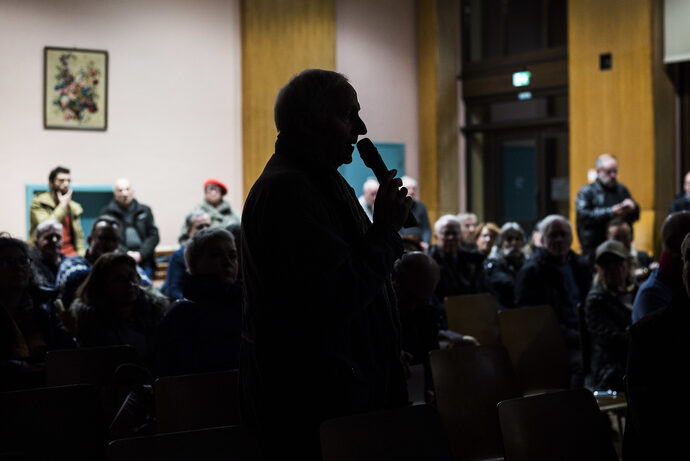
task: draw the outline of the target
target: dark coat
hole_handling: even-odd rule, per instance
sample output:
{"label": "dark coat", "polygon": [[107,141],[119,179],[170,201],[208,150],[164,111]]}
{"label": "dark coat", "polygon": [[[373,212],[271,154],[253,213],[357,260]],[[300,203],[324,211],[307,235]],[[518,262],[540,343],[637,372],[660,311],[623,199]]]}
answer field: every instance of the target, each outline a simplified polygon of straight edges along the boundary
{"label": "dark coat", "polygon": [[[575,200],[576,210],[576,220],[577,234],[583,250],[583,255],[587,256],[594,253],[596,247],[606,239],[606,225],[614,217],[612,206],[621,202],[627,198],[632,198],[627,188],[618,182],[614,187],[605,187],[598,179],[594,182],[583,186],[579,191]],[[625,221],[629,223],[632,230],[633,222],[638,221],[640,213],[639,207],[636,203],[636,208],[634,212],[624,216]]]}
{"label": "dark coat", "polygon": [[[543,248],[538,248],[518,273],[516,281],[516,306],[549,305],[554,308],[555,312],[563,331],[565,340],[568,347],[579,347],[579,340],[576,322],[567,322],[566,319],[577,319],[577,311],[565,312],[569,305],[562,275],[557,266],[557,261]],[[592,275],[587,265],[579,255],[570,250],[567,260],[572,269],[574,277],[580,293],[580,302],[584,302],[591,285]]]}
{"label": "dark coat", "polygon": [[443,301],[446,297],[458,295],[471,294],[479,292],[483,286],[483,265],[484,255],[477,250],[472,250],[460,247],[455,258],[449,258],[438,246],[434,245],[429,248],[429,256],[433,258],[439,266],[440,270],[440,279],[435,292],[436,296],[439,301]]}
{"label": "dark coat", "polygon": [[628,340],[626,330],[632,324],[632,310],[624,305],[616,294],[607,290],[601,283],[597,283],[591,289],[586,299],[585,306],[585,318],[591,341],[591,371],[593,378],[593,385],[595,389],[606,389],[623,390],[623,377],[625,373]]}
{"label": "dark coat", "polygon": [[242,305],[242,287],[238,284],[227,288],[217,277],[202,277],[185,274],[182,281],[183,298],[178,300],[168,309],[157,330],[155,341],[155,370],[157,376],[165,376],[227,370],[239,368],[239,363]]}
{"label": "dark coat", "polygon": [[518,272],[524,263],[524,256],[518,263],[512,263],[502,256],[489,258],[484,261],[484,277],[487,289],[496,299],[501,309],[511,308],[515,306],[515,285]]}
{"label": "dark coat", "polygon": [[426,207],[421,201],[414,200],[410,211],[417,221],[418,225],[413,227],[405,227],[399,230],[400,235],[413,235],[419,238],[421,242],[430,243],[431,239],[431,228]]}
{"label": "dark coat", "polygon": [[675,197],[669,208],[669,214],[680,211],[690,211],[690,200],[687,193],[684,192]]}
{"label": "dark coat", "polygon": [[264,440],[269,450],[276,439],[302,450],[318,450],[318,425],[325,419],[341,415],[370,411],[407,403],[406,386],[400,361],[399,318],[390,279],[394,262],[403,253],[402,240],[392,227],[371,224],[361,208],[354,192],[335,169],[316,167],[310,164],[313,153],[306,153],[280,135],[276,144],[276,151],[248,195],[242,218],[242,267],[247,302],[244,307],[240,373],[243,388],[244,422]]}
{"label": "dark coat", "polygon": [[630,327],[629,336],[628,360],[626,374],[626,397],[628,406],[623,447],[623,459],[628,460],[677,459],[687,452],[687,421],[679,415],[687,415],[690,408],[689,400],[679,396],[672,389],[683,388],[686,381],[687,359],[690,354],[690,337],[687,333],[690,322],[690,305],[676,304],[649,314]]}
{"label": "dark coat", "polygon": [[[120,233],[121,235],[121,243],[126,251],[137,251],[141,253],[142,259],[140,265],[155,268],[155,249],[159,242],[159,233],[151,210],[148,206],[141,204],[134,198],[128,208],[124,210],[114,199],[101,210],[101,214],[108,214],[118,219],[121,223]],[[134,228],[141,242],[132,242],[127,240],[127,228]]]}

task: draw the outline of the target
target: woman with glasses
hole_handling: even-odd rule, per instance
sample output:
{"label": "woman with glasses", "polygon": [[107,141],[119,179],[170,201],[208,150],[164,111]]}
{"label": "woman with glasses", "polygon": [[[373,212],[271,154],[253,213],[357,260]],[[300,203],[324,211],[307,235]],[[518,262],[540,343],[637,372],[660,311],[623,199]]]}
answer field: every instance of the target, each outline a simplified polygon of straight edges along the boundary
{"label": "woman with glasses", "polygon": [[151,365],[153,350],[153,339],[156,327],[168,303],[167,298],[153,288],[144,288],[140,286],[140,279],[134,259],[123,253],[105,253],[96,261],[88,276],[77,292],[77,298],[72,305],[76,319],[76,335],[82,347],[130,344],[136,349],[143,365]]}
{"label": "woman with glasses", "polygon": [[45,354],[48,350],[71,348],[76,347],[76,342],[61,323],[57,310],[51,300],[46,298],[39,289],[31,269],[28,246],[23,242],[5,235],[0,235],[0,389],[5,390],[40,385],[44,379],[43,370]]}

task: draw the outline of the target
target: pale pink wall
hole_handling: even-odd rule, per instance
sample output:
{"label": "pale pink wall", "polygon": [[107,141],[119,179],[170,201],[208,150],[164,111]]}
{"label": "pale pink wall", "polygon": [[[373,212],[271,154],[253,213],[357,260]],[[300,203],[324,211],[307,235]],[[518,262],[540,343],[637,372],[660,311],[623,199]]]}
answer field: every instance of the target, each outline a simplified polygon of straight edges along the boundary
{"label": "pale pink wall", "polygon": [[378,142],[400,142],[405,144],[406,154],[406,171],[409,176],[418,177],[419,170],[417,80],[416,13],[414,0],[336,0],[336,19],[337,28],[336,59],[337,70],[347,76],[357,91],[361,108],[361,115],[368,128],[368,136]]}
{"label": "pale pink wall", "polygon": [[[242,205],[241,120],[241,57],[239,0],[118,0],[1,0],[0,6],[0,158],[3,179],[0,183],[1,229],[22,237],[25,233],[25,183],[46,183],[49,170],[60,163],[70,167],[76,184],[110,184],[118,177],[127,175],[136,189],[137,198],[152,207],[161,231],[161,245],[175,245],[177,233],[186,213],[202,198],[202,183],[209,176],[215,176],[228,184],[230,205],[239,213]],[[109,51],[108,128],[105,132],[46,130],[42,127],[43,46],[101,49]]]}

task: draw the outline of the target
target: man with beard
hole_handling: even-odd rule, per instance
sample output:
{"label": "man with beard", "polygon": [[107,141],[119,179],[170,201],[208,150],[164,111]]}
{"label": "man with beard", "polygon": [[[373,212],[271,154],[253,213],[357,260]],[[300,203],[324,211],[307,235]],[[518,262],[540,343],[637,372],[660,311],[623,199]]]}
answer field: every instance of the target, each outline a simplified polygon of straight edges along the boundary
{"label": "man with beard", "polygon": [[59,166],[50,171],[49,182],[50,191],[33,196],[30,206],[30,220],[29,243],[34,244],[34,232],[39,223],[49,219],[53,219],[62,224],[63,235],[62,254],[68,257],[79,255],[84,256],[86,250],[80,217],[83,212],[82,206],[71,199],[73,192],[70,187],[71,181],[71,174],[69,169]]}
{"label": "man with beard", "polygon": [[502,226],[495,245],[484,263],[485,279],[489,290],[496,299],[500,309],[515,307],[514,293],[517,274],[525,262],[525,256],[522,250],[524,243],[524,231],[517,222],[507,222]]}
{"label": "man with beard", "polygon": [[543,236],[544,247],[536,249],[532,256],[517,274],[515,293],[517,306],[550,305],[555,311],[569,353],[571,370],[571,387],[581,387],[585,381],[582,372],[576,307],[585,300],[591,285],[592,276],[588,266],[577,254],[570,249],[572,242],[572,233],[570,223],[565,217],[558,215],[550,215],[540,222],[540,230]]}
{"label": "man with beard", "polygon": [[60,264],[65,257],[60,252],[62,245],[62,225],[53,219],[49,219],[40,223],[36,228],[35,235],[35,248],[30,248],[30,255],[32,267],[38,285],[49,288],[55,288],[58,269]]}
{"label": "man with beard", "polygon": [[406,384],[402,367],[398,316],[390,279],[395,260],[402,255],[403,247],[399,232],[413,204],[394,169],[382,178],[375,202],[373,223],[369,221],[353,190],[337,170],[340,165],[351,162],[356,140],[368,130],[359,115],[360,106],[354,89],[342,74],[313,68],[298,75],[279,91],[275,106],[275,124],[279,132],[274,153],[249,193],[242,217],[242,268],[246,290],[240,363],[244,425],[258,438],[264,459],[277,459],[289,453],[299,459],[320,459],[319,424],[327,419],[407,404]]}
{"label": "man with beard", "polygon": [[575,203],[577,232],[582,248],[582,254],[593,267],[595,250],[599,244],[606,240],[606,230],[607,223],[616,217],[621,217],[632,227],[633,223],[639,219],[640,213],[639,207],[633,200],[627,188],[617,181],[618,165],[616,157],[609,154],[601,154],[596,161],[597,178],[593,183],[583,186],[578,192]]}

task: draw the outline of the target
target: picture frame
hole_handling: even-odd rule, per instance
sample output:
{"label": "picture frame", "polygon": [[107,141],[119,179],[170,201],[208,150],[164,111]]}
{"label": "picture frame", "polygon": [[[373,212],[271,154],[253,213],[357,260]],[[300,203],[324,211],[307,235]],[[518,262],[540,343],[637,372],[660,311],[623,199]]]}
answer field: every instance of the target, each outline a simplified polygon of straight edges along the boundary
{"label": "picture frame", "polygon": [[44,96],[43,101],[44,129],[103,130],[107,130],[108,78],[108,51],[99,50],[53,47],[44,47]]}

